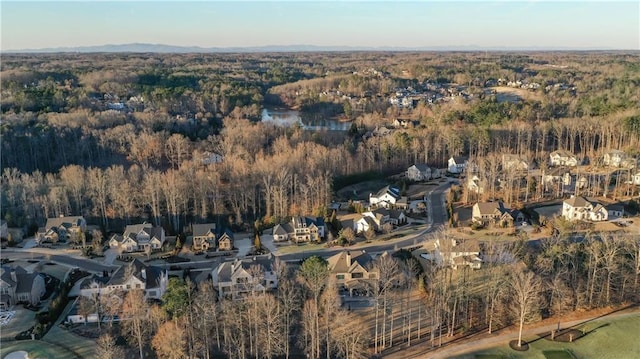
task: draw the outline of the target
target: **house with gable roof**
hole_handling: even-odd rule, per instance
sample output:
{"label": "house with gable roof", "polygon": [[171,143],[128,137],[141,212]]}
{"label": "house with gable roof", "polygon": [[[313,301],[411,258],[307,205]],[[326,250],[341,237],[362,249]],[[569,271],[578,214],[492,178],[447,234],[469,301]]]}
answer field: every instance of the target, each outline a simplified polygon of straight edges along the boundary
{"label": "house with gable roof", "polygon": [[379,278],[379,272],[373,268],[372,264],[373,260],[372,256],[364,250],[359,250],[351,251],[347,250],[336,254],[327,259],[328,269],[331,275],[335,277],[337,284],[349,290],[352,295],[354,289],[360,289],[369,290],[368,282],[374,281]]}
{"label": "house with gable roof", "polygon": [[30,273],[21,266],[12,267],[3,265],[0,269],[0,310],[7,310],[17,303],[27,303],[36,306],[46,291],[44,277],[42,274],[34,272]]}
{"label": "house with gable roof", "polygon": [[324,219],[320,217],[315,218],[298,216],[294,216],[289,223],[284,223],[274,226],[272,233],[274,241],[278,242],[287,241],[292,241],[297,243],[304,242],[318,242],[325,238],[325,226]]}
{"label": "house with gable roof", "polygon": [[206,251],[212,248],[215,248],[216,240],[216,223],[207,223],[203,224],[192,224],[192,246],[193,250],[198,251]]}
{"label": "house with gable roof", "polygon": [[396,188],[390,186],[386,186],[381,189],[375,194],[370,193],[369,198],[369,202],[370,206],[390,208],[400,203],[407,203],[406,197],[401,196],[400,191]]}
{"label": "house with gable roof", "polygon": [[161,299],[162,295],[166,292],[169,279],[167,270],[159,267],[148,265],[136,258],[131,262],[120,267],[114,272],[109,274],[105,273],[101,276],[93,275],[84,279],[80,286],[80,290],[79,294],[86,297],[91,297],[96,294],[102,296],[116,295],[120,292],[126,292],[132,290],[139,289],[143,290],[147,299]]}
{"label": "house with gable roof", "polygon": [[251,292],[265,292],[277,288],[278,280],[274,267],[275,261],[274,257],[270,254],[262,256],[255,256],[251,258],[241,259],[236,258],[232,261],[224,262],[220,264],[212,270],[211,274],[213,285],[217,290],[220,298],[229,297],[233,299],[239,299]]}
{"label": "house with gable roof", "polygon": [[468,157],[460,156],[453,156],[449,158],[448,163],[448,167],[447,165],[448,172],[455,174],[460,174],[464,172],[468,164]]}
{"label": "house with gable roof", "polygon": [[151,223],[145,223],[133,225],[127,225],[123,234],[123,235],[114,234],[110,239],[108,243],[110,248],[120,249],[124,252],[144,251],[148,248],[155,250],[161,249],[165,241],[165,234],[164,229],[160,226],[153,226]]}
{"label": "house with gable roof", "polygon": [[560,166],[577,167],[578,163],[577,157],[570,152],[565,150],[557,150],[550,153],[550,166]]}
{"label": "house with gable roof", "polygon": [[592,202],[581,196],[572,196],[568,200],[563,201],[562,216],[566,219],[570,221],[584,220],[587,221],[604,221],[608,220],[609,212],[603,205],[596,202]]}
{"label": "house with gable roof", "polygon": [[86,220],[81,216],[62,216],[58,217],[48,218],[44,228],[41,229],[35,239],[37,244],[47,242],[59,242],[57,241],[65,242],[77,238],[86,230]]}
{"label": "house with gable roof", "polygon": [[406,175],[409,180],[416,181],[424,181],[432,179],[432,171],[430,167],[426,164],[415,164],[410,167],[406,170]]}
{"label": "house with gable roof", "polygon": [[449,267],[456,270],[460,267],[468,267],[474,269],[479,269],[482,264],[482,259],[479,257],[480,253],[479,243],[475,240],[469,240],[461,241],[451,238],[437,239],[435,243],[435,248],[432,253],[420,255],[425,259],[434,260],[437,265]]}
{"label": "house with gable roof", "polygon": [[472,222],[481,224],[485,226],[490,225],[496,225],[504,227],[511,226],[525,220],[524,216],[521,211],[506,208],[502,202],[477,202],[472,209]]}

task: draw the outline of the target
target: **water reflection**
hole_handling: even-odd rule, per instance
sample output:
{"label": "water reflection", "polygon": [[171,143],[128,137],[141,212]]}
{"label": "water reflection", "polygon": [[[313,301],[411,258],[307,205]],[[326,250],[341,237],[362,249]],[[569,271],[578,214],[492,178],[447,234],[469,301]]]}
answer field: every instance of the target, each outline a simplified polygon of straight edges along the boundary
{"label": "water reflection", "polygon": [[262,121],[272,123],[278,126],[292,126],[296,124],[300,125],[304,130],[319,131],[323,130],[344,131],[349,129],[352,123],[348,122],[342,122],[332,119],[325,118],[320,116],[306,115],[301,115],[299,111],[288,109],[282,109],[264,108],[261,114]]}

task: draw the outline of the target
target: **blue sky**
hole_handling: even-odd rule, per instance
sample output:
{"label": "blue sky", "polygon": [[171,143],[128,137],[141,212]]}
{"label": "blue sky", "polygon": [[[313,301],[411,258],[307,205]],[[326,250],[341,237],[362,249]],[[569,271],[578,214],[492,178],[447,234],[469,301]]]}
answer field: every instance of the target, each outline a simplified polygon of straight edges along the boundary
{"label": "blue sky", "polygon": [[181,2],[155,1],[130,2],[74,1],[68,2],[48,1],[42,2],[1,0],[1,50],[134,43],[156,43],[187,46],[220,47],[280,45],[369,46],[425,47],[436,46],[467,46],[533,48],[589,48],[640,49],[640,1],[570,1],[566,2],[536,1],[521,2],[511,1],[469,1],[465,2],[423,1],[377,1],[373,2],[353,1],[215,1]]}

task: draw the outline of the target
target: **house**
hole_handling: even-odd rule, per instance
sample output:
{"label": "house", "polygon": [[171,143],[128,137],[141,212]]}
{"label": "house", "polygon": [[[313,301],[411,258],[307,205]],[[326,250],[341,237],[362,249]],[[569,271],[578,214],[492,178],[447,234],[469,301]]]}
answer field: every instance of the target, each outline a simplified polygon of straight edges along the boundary
{"label": "house", "polygon": [[624,215],[624,207],[621,205],[608,205],[610,206],[606,206],[606,207],[608,214],[608,218],[622,218]]}
{"label": "house", "polygon": [[389,208],[395,205],[402,197],[399,190],[395,188],[389,186],[385,186],[375,194],[370,193],[369,198],[369,202],[370,206]]}
{"label": "house", "polygon": [[407,169],[406,175],[409,180],[416,181],[424,181],[428,180],[432,178],[431,172],[431,168],[425,164],[415,164]]}
{"label": "house", "polygon": [[17,303],[27,303],[34,306],[38,304],[46,291],[44,277],[41,273],[30,273],[20,266],[13,267],[5,266],[0,267],[0,310],[7,310]]}
{"label": "house", "polygon": [[470,192],[478,194],[483,194],[485,190],[487,187],[487,181],[483,179],[482,180],[476,175],[472,176],[467,177],[466,186],[469,191]]}
{"label": "house", "polygon": [[285,241],[290,240],[297,243],[302,242],[320,242],[325,236],[325,228],[324,219],[320,217],[314,218],[309,217],[293,216],[290,223],[277,224],[273,229],[273,235],[274,241]]}
{"label": "house", "polygon": [[409,167],[405,173],[406,177],[410,180],[415,181],[423,181],[431,179],[431,168],[426,164],[415,164]]}
{"label": "house", "polygon": [[265,292],[269,290],[277,288],[278,279],[275,270],[275,265],[274,257],[270,254],[263,256],[256,256],[246,259],[236,259],[232,261],[222,263],[212,270],[211,274],[213,285],[217,290],[220,298],[227,297],[234,299],[238,299],[252,292]]}
{"label": "house", "polygon": [[420,255],[426,259],[434,261],[439,266],[451,267],[452,269],[456,270],[460,267],[468,267],[472,269],[481,269],[482,261],[479,256],[480,252],[479,243],[475,240],[469,240],[461,241],[451,238],[449,238],[436,240],[434,250],[430,253]]}
{"label": "house", "polygon": [[[416,121],[414,121],[406,119],[400,119],[396,118],[392,123],[393,127],[398,128],[410,128],[415,126],[419,123]],[[405,102],[403,98],[403,106],[407,107],[408,104],[410,108],[410,102]]]}
{"label": "house", "polygon": [[370,229],[375,230],[379,227],[378,226],[374,218],[369,216],[365,216],[363,214],[360,218],[354,221],[354,232],[357,233],[363,233],[369,230]]}
{"label": "house", "polygon": [[468,157],[454,156],[453,156],[449,158],[448,163],[448,172],[455,174],[460,174],[464,172],[468,164]]}
{"label": "house", "polygon": [[192,246],[193,250],[198,251],[206,251],[210,249],[215,248],[216,236],[216,223],[207,223],[203,224],[192,224]]}
{"label": "house", "polygon": [[144,251],[148,249],[156,250],[161,249],[165,241],[165,233],[163,228],[159,226],[154,226],[149,223],[141,223],[143,224],[130,225],[126,226],[125,230],[122,236],[114,234],[109,241],[109,248],[120,249],[124,252]]}
{"label": "house", "polygon": [[626,182],[629,184],[638,185],[640,185],[640,172],[638,172],[633,175],[632,175],[630,180]]}
{"label": "house", "polygon": [[578,161],[576,157],[568,151],[564,150],[557,150],[550,153],[550,166],[564,166],[575,167],[578,165]]}
{"label": "house", "polygon": [[569,221],[583,220],[592,221],[606,221],[608,218],[608,212],[606,208],[600,204],[591,202],[580,196],[573,196],[563,202],[562,212],[562,216]]}
{"label": "house", "polygon": [[502,169],[505,171],[526,171],[531,167],[528,161],[523,160],[520,156],[511,154],[502,154]]}
{"label": "house", "polygon": [[212,152],[204,151],[200,156],[200,161],[202,165],[212,165],[216,164],[221,163],[223,162],[224,158],[222,155]]}
{"label": "house", "polygon": [[477,202],[472,209],[472,221],[485,226],[490,225],[497,225],[503,227],[509,227],[525,220],[524,215],[519,211],[506,208],[502,202]]}
{"label": "house", "polygon": [[571,174],[567,169],[561,168],[550,168],[543,171],[542,180],[544,185],[545,191],[549,191],[558,187],[559,186],[571,186],[573,182],[573,178]]}
{"label": "house", "polygon": [[45,226],[41,232],[40,230],[37,237],[36,235],[36,242],[38,243],[50,242],[54,243],[59,241],[64,242],[68,240],[73,240],[77,238],[86,231],[86,220],[81,216],[59,216],[61,217],[48,218]]}
{"label": "house", "polygon": [[368,282],[377,280],[380,273],[372,268],[373,257],[363,250],[357,250],[355,251],[343,251],[332,256],[327,259],[328,269],[331,275],[335,277],[337,285],[349,290],[351,296],[354,289],[359,289],[369,291],[369,287]]}
{"label": "house", "polygon": [[234,236],[233,232],[229,229],[227,228],[218,233],[217,240],[218,251],[229,251],[233,250]]}
{"label": "house", "polygon": [[630,156],[629,156],[622,151],[618,150],[612,150],[605,153],[603,157],[603,165],[613,167],[625,167],[634,168],[636,164],[636,160]]}
{"label": "house", "polygon": [[136,258],[131,262],[122,266],[112,273],[105,273],[101,276],[93,275],[84,279],[80,286],[80,295],[90,298],[95,295],[106,296],[118,295],[121,292],[125,292],[136,289],[143,290],[147,299],[160,299],[166,291],[169,279],[167,270],[159,267],[148,265]]}

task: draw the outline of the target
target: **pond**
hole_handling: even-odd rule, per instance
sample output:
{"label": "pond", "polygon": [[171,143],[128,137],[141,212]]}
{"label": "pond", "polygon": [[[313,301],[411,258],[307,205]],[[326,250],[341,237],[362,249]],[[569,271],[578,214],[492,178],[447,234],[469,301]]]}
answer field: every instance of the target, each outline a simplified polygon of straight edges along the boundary
{"label": "pond", "polygon": [[345,131],[349,130],[351,126],[351,122],[343,122],[333,119],[320,116],[315,116],[312,114],[302,114],[298,111],[289,109],[273,108],[264,108],[261,114],[261,121],[267,123],[272,123],[278,126],[292,126],[296,124],[300,125],[303,129],[313,131],[321,131],[325,130],[338,131]]}

